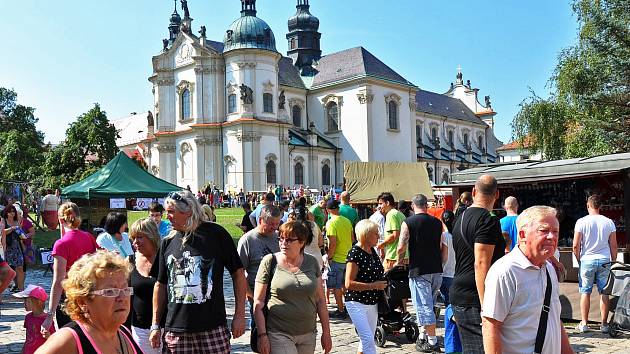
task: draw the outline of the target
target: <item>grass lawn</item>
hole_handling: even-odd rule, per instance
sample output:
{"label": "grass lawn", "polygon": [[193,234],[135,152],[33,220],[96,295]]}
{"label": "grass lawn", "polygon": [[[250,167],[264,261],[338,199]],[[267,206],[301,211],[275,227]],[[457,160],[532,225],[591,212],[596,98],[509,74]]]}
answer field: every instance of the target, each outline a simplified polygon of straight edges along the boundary
{"label": "grass lawn", "polygon": [[[242,230],[235,225],[240,223],[244,214],[243,208],[218,208],[214,210],[217,217],[217,223],[225,227],[236,243],[243,233]],[[43,232],[36,228],[36,233],[34,239],[35,248],[51,248],[53,244],[60,236],[60,230],[47,231]],[[131,225],[134,221],[147,216],[147,211],[128,211],[128,224]],[[36,217],[32,214],[33,219]]]}

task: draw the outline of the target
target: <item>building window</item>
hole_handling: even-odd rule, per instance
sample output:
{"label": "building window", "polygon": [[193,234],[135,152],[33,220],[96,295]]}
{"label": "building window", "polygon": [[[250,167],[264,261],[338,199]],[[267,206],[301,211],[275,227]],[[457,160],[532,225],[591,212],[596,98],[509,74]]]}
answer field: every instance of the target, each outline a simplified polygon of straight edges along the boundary
{"label": "building window", "polygon": [[269,160],[266,165],[266,176],[267,184],[276,184],[276,165],[274,161],[273,160]]}
{"label": "building window", "polygon": [[427,171],[429,179],[432,182],[434,182],[433,169],[432,167],[427,167]]}
{"label": "building window", "polygon": [[264,93],[263,96],[263,112],[268,113],[273,113],[273,95],[269,93]]}
{"label": "building window", "polygon": [[186,120],[190,119],[191,115],[191,99],[190,90],[186,89],[184,89],[181,94],[181,118],[182,120]]}
{"label": "building window", "polygon": [[443,170],[441,181],[441,184],[447,184],[449,183],[449,179],[448,172],[447,170]]}
{"label": "building window", "polygon": [[484,137],[480,136],[478,138],[478,146],[479,150],[483,150],[483,138]]}
{"label": "building window", "polygon": [[399,129],[398,120],[398,106],[396,102],[391,100],[388,104],[388,126],[390,130],[397,130]]}
{"label": "building window", "polygon": [[467,148],[468,148],[469,144],[469,138],[467,133],[464,133],[463,135],[463,139],[464,147]]}
{"label": "building window", "polygon": [[452,130],[449,130],[448,133],[448,142],[450,146],[451,144],[451,147],[454,143],[454,135]]}
{"label": "building window", "polygon": [[304,184],[304,169],[302,163],[298,162],[294,165],[294,174],[295,184],[298,185]]}
{"label": "building window", "polygon": [[302,126],[301,119],[301,110],[300,106],[296,105],[295,104],[292,108],[292,115],[293,125],[297,127],[301,127]]}
{"label": "building window", "polygon": [[290,41],[290,46],[289,44],[290,49],[294,49],[298,46],[296,44],[296,40],[295,38],[291,38]]}
{"label": "building window", "polygon": [[434,127],[432,128],[431,129],[431,137],[434,142],[437,138],[438,134],[437,128],[435,127]]}
{"label": "building window", "polygon": [[328,131],[335,131],[339,130],[338,117],[338,107],[337,103],[333,102],[331,102],[327,105],[326,110],[327,123]]}
{"label": "building window", "polygon": [[328,164],[324,164],[322,167],[322,185],[326,186],[327,185],[331,185],[330,172],[330,168]]}
{"label": "building window", "polygon": [[416,135],[416,147],[419,148],[421,147],[423,143],[422,140],[422,125],[418,124],[416,124],[416,129],[415,127]]}
{"label": "building window", "polygon": [[237,110],[237,99],[236,94],[230,94],[228,97],[228,113],[235,113]]}

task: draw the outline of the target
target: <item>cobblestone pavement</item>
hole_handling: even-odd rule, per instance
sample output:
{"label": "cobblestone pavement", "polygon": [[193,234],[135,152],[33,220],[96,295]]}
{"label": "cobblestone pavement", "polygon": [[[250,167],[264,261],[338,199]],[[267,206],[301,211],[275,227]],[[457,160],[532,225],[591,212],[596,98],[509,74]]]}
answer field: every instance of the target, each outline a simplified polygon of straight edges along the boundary
{"label": "cobblestone pavement", "polygon": [[[23,320],[25,312],[22,302],[15,299],[5,292],[1,306],[0,323],[0,354],[20,353],[25,335]],[[576,333],[572,326],[567,328],[571,343],[576,353],[630,353],[630,336],[622,336],[614,339],[595,331],[582,334]],[[358,339],[350,320],[336,320],[332,319],[331,325],[333,340],[333,353],[356,353],[356,346]],[[384,348],[378,348],[378,353],[415,353],[414,345],[406,340],[404,335],[388,337]],[[26,284],[37,284],[42,286],[49,292],[52,277],[50,273],[44,275],[44,271],[39,269],[32,269],[27,272]],[[232,353],[252,353],[249,349],[249,331],[243,336],[232,341]],[[232,286],[230,278],[226,275],[225,280],[226,305],[228,309],[228,318],[232,316],[234,307]],[[438,334],[440,341],[443,334],[443,329],[438,328]],[[322,352],[318,341],[317,353]]]}

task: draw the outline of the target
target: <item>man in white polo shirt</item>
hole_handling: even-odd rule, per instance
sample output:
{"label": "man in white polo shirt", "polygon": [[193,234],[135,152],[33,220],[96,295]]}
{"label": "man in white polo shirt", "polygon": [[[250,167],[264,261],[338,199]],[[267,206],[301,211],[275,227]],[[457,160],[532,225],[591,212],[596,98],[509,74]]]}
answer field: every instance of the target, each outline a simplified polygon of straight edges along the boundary
{"label": "man in white polo shirt", "polygon": [[494,263],[488,272],[485,282],[485,294],[481,310],[484,348],[486,353],[534,353],[539,324],[542,313],[547,284],[551,284],[550,306],[546,323],[546,332],[541,352],[546,354],[573,353],[569,343],[568,337],[560,320],[561,306],[558,293],[558,282],[555,269],[547,260],[553,256],[557,247],[559,227],[555,209],[545,206],[534,206],[525,210],[517,219],[518,245],[511,252]]}

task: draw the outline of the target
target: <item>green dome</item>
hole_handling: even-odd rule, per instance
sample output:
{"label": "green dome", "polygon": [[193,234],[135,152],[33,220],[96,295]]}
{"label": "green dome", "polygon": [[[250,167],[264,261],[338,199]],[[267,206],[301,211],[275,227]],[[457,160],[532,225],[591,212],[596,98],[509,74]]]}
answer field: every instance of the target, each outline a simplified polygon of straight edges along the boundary
{"label": "green dome", "polygon": [[224,37],[224,53],[232,50],[241,49],[262,49],[277,52],[275,45],[275,37],[269,25],[264,21],[255,16],[254,14],[249,13],[243,15],[231,24]]}

